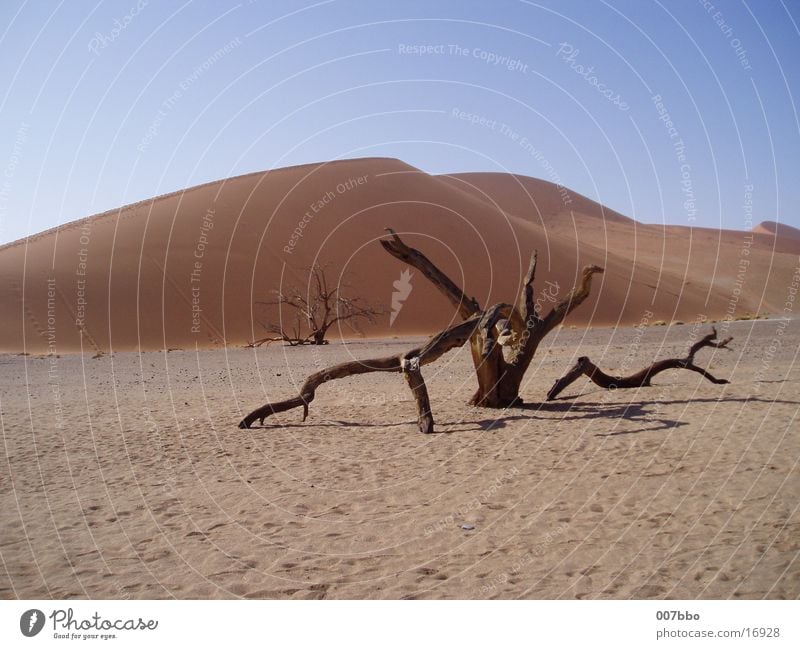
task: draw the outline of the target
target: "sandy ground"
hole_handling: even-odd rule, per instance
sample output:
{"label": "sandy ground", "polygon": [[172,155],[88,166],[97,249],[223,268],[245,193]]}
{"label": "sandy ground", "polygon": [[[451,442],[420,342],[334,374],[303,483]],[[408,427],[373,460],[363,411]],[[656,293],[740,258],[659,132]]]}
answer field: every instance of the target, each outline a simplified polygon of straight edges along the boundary
{"label": "sandy ground", "polygon": [[439,433],[425,437],[416,430],[413,403],[401,377],[391,374],[363,376],[322,387],[305,424],[297,412],[286,413],[262,429],[238,430],[238,417],[267,399],[292,396],[294,384],[322,364],[393,353],[410,347],[416,340],[365,341],[322,348],[121,353],[92,360],[91,354],[47,358],[0,356],[0,408],[5,460],[0,476],[0,598],[796,598],[800,593],[800,439],[798,435],[800,321],[733,322],[733,352],[700,352],[697,361],[733,383],[718,387],[689,372],[669,371],[647,389],[607,392],[581,379],[556,403],[540,403],[549,387],[577,355],[588,355],[603,368],[633,370],[659,356],[683,355],[697,329],[692,325],[631,329],[559,330],[547,338],[534,361],[523,395],[530,405],[499,412],[465,406],[475,384],[466,350],[451,353],[425,370]]}

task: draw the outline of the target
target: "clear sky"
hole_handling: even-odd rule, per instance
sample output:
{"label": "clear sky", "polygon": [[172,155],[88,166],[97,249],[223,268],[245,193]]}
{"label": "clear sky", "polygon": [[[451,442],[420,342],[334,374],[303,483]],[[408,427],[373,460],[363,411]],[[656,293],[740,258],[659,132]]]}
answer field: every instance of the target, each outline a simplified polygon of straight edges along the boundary
{"label": "clear sky", "polygon": [[794,0],[665,0],[469,1],[246,0],[242,2],[129,0],[92,2],[2,0],[0,28],[0,242],[8,242],[64,222],[191,185],[258,170],[330,159],[370,156],[395,156],[428,172],[509,171],[557,181],[640,221],[744,229],[767,219],[800,227],[800,125],[797,94],[800,89],[800,4]]}

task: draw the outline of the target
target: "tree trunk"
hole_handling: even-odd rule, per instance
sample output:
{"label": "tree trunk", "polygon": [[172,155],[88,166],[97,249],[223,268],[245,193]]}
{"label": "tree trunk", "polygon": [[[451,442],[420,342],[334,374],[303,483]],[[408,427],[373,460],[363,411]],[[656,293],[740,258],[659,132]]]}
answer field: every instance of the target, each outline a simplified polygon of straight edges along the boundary
{"label": "tree trunk", "polygon": [[420,432],[428,434],[434,432],[434,424],[426,385],[420,371],[418,359],[414,359],[408,360],[404,359],[402,366],[402,371],[415,399],[418,411],[418,425]]}
{"label": "tree trunk", "polygon": [[[483,312],[475,298],[469,298],[441,271],[420,252],[407,246],[392,229],[386,228],[391,238],[380,240],[384,249],[398,259],[420,270],[459,311],[460,317],[467,318],[481,312],[484,318],[470,340],[470,345],[478,386],[469,403],[477,406],[491,408],[505,408],[522,402],[519,393],[524,376],[542,339],[566,318],[568,314],[589,296],[592,276],[604,272],[599,266],[589,266],[582,269],[580,281],[543,319],[537,311],[533,286],[537,264],[537,255],[534,251],[516,305],[498,304]],[[509,345],[512,349],[510,360],[506,360],[502,348]]]}

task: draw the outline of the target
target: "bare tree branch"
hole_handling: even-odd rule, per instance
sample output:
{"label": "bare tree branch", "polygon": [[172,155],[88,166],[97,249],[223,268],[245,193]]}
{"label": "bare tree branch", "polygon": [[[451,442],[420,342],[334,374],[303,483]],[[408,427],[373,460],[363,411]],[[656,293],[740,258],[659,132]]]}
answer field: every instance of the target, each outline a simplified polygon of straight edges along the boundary
{"label": "bare tree branch", "polygon": [[458,310],[461,317],[465,319],[479,312],[481,308],[475,298],[467,298],[461,289],[440,270],[424,255],[416,249],[408,247],[391,228],[385,228],[391,238],[380,239],[380,243],[387,252],[398,259],[420,270]]}
{"label": "bare tree branch", "polygon": [[696,372],[711,382],[717,384],[725,384],[729,382],[724,379],[718,379],[702,368],[694,365],[694,357],[699,350],[706,347],[730,349],[726,346],[733,338],[729,337],[721,341],[716,341],[717,333],[716,329],[712,327],[712,332],[693,344],[685,358],[679,359],[675,358],[660,360],[632,375],[626,377],[612,376],[605,373],[592,363],[588,357],[579,357],[575,365],[562,377],[556,381],[547,396],[547,400],[553,400],[569,385],[578,379],[581,375],[585,375],[596,384],[607,389],[650,387],[652,378],[658,374],[669,369],[684,369]]}
{"label": "bare tree branch", "polygon": [[[468,340],[481,320],[481,315],[476,315],[435,335],[422,347],[413,349],[404,354],[372,359],[346,362],[324,369],[309,376],[304,383],[297,397],[264,405],[248,414],[239,424],[239,428],[249,428],[257,420],[263,424],[264,419],[273,414],[299,407],[303,407],[305,421],[308,414],[308,405],[314,400],[316,389],[322,384],[334,379],[374,372],[395,372],[406,371],[419,372],[408,368],[418,367],[435,361],[449,350],[462,345]],[[409,383],[415,393],[415,400],[420,404],[420,399],[427,400],[427,391],[417,394],[422,375],[410,378]],[[423,428],[422,418],[424,409],[430,421],[424,425],[428,432],[433,431],[433,421],[428,403],[427,409],[420,406],[420,427]]]}
{"label": "bare tree branch", "polygon": [[374,323],[377,316],[383,314],[382,310],[371,306],[358,297],[350,298],[342,296],[341,284],[329,290],[325,269],[318,264],[311,267],[308,272],[310,288],[306,296],[296,288],[287,293],[279,290],[272,291],[276,298],[255,302],[262,307],[288,307],[295,310],[304,320],[305,326],[300,328],[299,319],[295,319],[294,331],[290,332],[286,331],[283,325],[270,324],[266,326],[262,324],[268,332],[276,335],[252,341],[246,347],[256,347],[266,343],[284,341],[291,345],[315,344],[319,345],[327,344],[326,336],[329,329],[338,322],[346,322],[354,331],[358,331],[355,321],[362,319]]}

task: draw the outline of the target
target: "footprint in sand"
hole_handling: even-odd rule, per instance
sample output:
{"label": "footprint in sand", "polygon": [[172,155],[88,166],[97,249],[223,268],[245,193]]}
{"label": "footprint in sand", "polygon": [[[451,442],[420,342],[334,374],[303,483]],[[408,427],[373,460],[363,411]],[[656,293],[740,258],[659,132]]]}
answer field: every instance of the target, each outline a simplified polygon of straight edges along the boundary
{"label": "footprint in sand", "polygon": [[637,588],[633,595],[635,599],[646,599],[657,598],[665,594],[666,590],[663,586],[653,585],[645,585]]}
{"label": "footprint in sand", "polygon": [[282,591],[274,590],[261,589],[259,590],[253,591],[244,595],[244,598],[249,599],[279,599]]}
{"label": "footprint in sand", "polygon": [[416,570],[419,574],[420,572],[420,576],[415,579],[415,582],[418,583],[425,581],[426,577],[432,577],[433,579],[443,581],[448,579],[447,574],[440,572],[437,569],[428,567],[423,567]]}
{"label": "footprint in sand", "polygon": [[203,541],[207,540],[205,533],[198,531],[193,531],[186,534],[185,538],[199,537],[198,541],[199,540]]}

